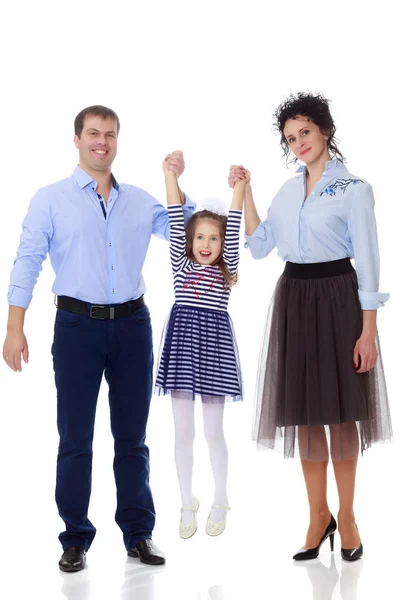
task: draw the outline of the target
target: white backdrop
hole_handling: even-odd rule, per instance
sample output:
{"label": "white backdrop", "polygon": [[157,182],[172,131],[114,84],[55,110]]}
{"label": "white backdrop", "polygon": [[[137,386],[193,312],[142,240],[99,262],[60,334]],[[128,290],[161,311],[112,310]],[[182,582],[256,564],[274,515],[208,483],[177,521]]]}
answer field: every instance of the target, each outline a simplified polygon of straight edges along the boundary
{"label": "white backdrop", "polygon": [[[122,123],[114,172],[118,180],[141,186],[165,203],[161,160],[168,151],[183,149],[187,166],[180,185],[196,203],[213,194],[230,202],[231,194],[226,182],[230,164],[241,162],[252,171],[254,195],[260,214],[264,217],[273,194],[291,173],[282,162],[278,137],[272,131],[272,112],[289,91],[321,91],[330,99],[342,151],[352,172],[374,185],[381,254],[381,291],[391,293],[391,300],[379,313],[379,327],[395,433],[398,429],[399,413],[397,398],[399,284],[397,258],[399,199],[396,181],[398,125],[397,73],[399,53],[397,24],[391,2],[287,2],[271,6],[261,1],[181,1],[111,2],[75,0],[63,4],[42,0],[4,5],[1,10],[1,140],[2,190],[0,252],[0,313],[5,335],[8,278],[18,244],[22,220],[32,195],[41,187],[71,174],[78,158],[73,143],[73,119],[84,106],[101,103],[116,110]],[[0,430],[2,539],[7,541],[7,555],[37,547],[44,563],[55,569],[59,551],[57,536],[61,526],[53,499],[57,442],[55,396],[50,350],[55,309],[51,289],[54,274],[46,260],[26,320],[26,333],[30,347],[30,364],[18,375],[0,363]],[[272,453],[256,453],[249,439],[258,352],[269,299],[283,266],[275,253],[264,261],[254,261],[243,247],[237,289],[232,293],[230,306],[241,353],[246,398],[243,406],[227,406],[226,429],[230,452],[230,502],[235,509],[229,517],[238,537],[243,535],[247,516],[262,514],[259,544],[278,545],[289,557],[303,541],[307,519],[307,505],[299,465]],[[388,543],[391,514],[398,506],[397,478],[399,451],[397,444],[368,451],[360,464],[357,497],[357,515],[366,539],[375,545]],[[158,515],[155,541],[168,551],[171,538],[176,539],[179,514],[179,497],[173,462],[173,431],[169,401],[154,397],[148,431],[152,460],[152,484]],[[123,552],[120,534],[113,522],[115,499],[106,387],[100,393],[96,427],[92,502],[89,515],[99,529],[98,538]],[[144,269],[148,290],[146,298],[152,314],[156,355],[165,317],[173,301],[172,284],[167,243],[153,239]],[[199,421],[196,449],[195,489],[206,507],[212,501],[212,481]],[[331,510],[337,509],[336,494],[330,477]],[[271,537],[271,527],[278,522],[283,526]]]}

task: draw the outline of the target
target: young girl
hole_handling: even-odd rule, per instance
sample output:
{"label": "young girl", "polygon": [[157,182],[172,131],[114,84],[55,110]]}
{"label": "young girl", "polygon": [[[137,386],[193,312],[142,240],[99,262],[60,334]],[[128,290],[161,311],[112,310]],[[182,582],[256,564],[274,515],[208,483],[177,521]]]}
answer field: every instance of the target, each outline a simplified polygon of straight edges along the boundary
{"label": "young girl", "polygon": [[193,447],[195,433],[194,414],[196,397],[201,397],[203,409],[204,433],[208,444],[211,464],[215,482],[215,496],[207,522],[206,533],[213,536],[221,535],[226,525],[226,514],[229,509],[226,490],[227,482],[228,453],[223,430],[224,403],[226,396],[237,402],[242,399],[242,387],[238,353],[232,323],[226,309],[231,289],[236,280],[239,257],[239,233],[245,186],[249,175],[246,171],[235,186],[229,217],[206,210],[195,213],[189,222],[185,234],[183,214],[175,174],[167,168],[168,155],[163,164],[166,184],[170,227],[170,255],[174,279],[175,301],[164,331],[164,341],[156,381],[156,389],[161,394],[171,393],[175,430],[175,458],[182,502],[179,535],[184,539],[191,537],[197,530],[197,513],[199,502],[192,493]]}
{"label": "young girl", "polygon": [[[293,457],[298,446],[310,507],[310,524],[304,546],[294,556],[295,561],[316,558],[323,543],[329,536],[332,550],[337,523],[330,511],[327,498],[327,467],[330,453],[333,463],[340,503],[338,526],[341,538],[343,560],[354,561],[362,556],[363,548],[355,521],[353,504],[358,454],[376,442],[390,440],[392,433],[390,414],[376,328],[377,310],[390,296],[379,292],[379,256],[372,187],[368,183],[350,173],[336,144],[335,129],[328,102],[323,96],[302,93],[290,97],[277,108],[275,118],[285,156],[292,152],[295,158],[303,162],[296,175],[284,184],[273,200],[265,222],[260,222],[249,185],[246,191],[244,207],[247,242],[254,258],[264,258],[276,247],[280,257],[287,263],[276,288],[272,312],[261,353],[254,433],[257,443],[267,448],[282,446],[285,457]],[[229,177],[232,187],[244,171],[234,166]],[[354,257],[357,271],[352,266],[350,259]]]}

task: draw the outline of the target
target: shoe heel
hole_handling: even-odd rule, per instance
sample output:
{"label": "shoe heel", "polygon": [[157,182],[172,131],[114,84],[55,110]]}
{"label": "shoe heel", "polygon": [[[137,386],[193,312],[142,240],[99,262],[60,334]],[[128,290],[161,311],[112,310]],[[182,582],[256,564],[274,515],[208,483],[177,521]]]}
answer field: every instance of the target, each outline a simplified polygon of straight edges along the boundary
{"label": "shoe heel", "polygon": [[329,536],[330,538],[330,542],[331,552],[335,551],[334,550],[334,538],[335,534],[333,533]]}

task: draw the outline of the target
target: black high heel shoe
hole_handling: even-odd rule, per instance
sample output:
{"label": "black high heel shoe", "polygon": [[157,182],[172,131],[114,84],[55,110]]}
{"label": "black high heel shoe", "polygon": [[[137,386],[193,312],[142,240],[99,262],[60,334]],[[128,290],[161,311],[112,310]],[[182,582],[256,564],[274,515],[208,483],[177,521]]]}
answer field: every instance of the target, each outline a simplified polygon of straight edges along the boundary
{"label": "black high heel shoe", "polygon": [[[355,561],[359,559],[363,556],[363,546],[360,539],[360,545],[358,548],[352,549],[341,549],[341,555],[343,559],[350,562]],[[358,530],[357,524],[356,526],[357,530]]]}
{"label": "black high heel shoe", "polygon": [[317,558],[319,555],[320,548],[329,536],[330,540],[331,553],[334,549],[334,536],[337,529],[337,525],[336,521],[331,514],[331,520],[317,547],[309,549],[300,549],[293,557],[294,560],[309,560]]}

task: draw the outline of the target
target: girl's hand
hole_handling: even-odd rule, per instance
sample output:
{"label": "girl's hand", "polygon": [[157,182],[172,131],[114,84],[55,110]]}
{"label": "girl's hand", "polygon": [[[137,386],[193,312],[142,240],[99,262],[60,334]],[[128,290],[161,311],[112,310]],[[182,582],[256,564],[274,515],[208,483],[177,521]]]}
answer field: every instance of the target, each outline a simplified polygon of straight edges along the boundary
{"label": "girl's hand", "polygon": [[[231,188],[233,188],[237,182],[246,178],[246,184],[250,182],[250,172],[245,169],[243,165],[232,165],[229,172],[228,183]],[[248,176],[246,177],[246,173]]]}
{"label": "girl's hand", "polygon": [[183,151],[175,151],[166,156],[162,164],[163,170],[165,174],[169,171],[174,172],[177,178],[183,173],[185,166],[183,155]]}
{"label": "girl's hand", "polygon": [[[378,355],[374,336],[365,336],[361,335],[359,339],[358,339],[354,348],[353,358],[354,362],[354,368],[357,369],[356,373],[364,373],[372,369],[376,364]],[[359,363],[360,363],[360,367],[358,368]]]}

